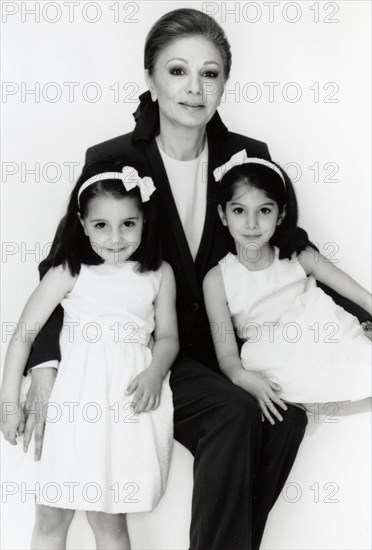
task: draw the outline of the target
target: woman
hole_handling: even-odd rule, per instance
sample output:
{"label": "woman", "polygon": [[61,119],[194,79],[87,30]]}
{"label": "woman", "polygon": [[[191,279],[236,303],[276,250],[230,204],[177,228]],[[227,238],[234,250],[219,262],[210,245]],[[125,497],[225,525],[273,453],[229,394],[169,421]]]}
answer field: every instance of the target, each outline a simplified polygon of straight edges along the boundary
{"label": "woman", "polygon": [[[86,163],[109,158],[125,160],[136,163],[143,173],[153,178],[157,190],[156,199],[162,222],[162,241],[165,259],[173,267],[177,284],[177,305],[181,352],[172,369],[171,382],[175,411],[175,438],[194,454],[194,486],[190,543],[191,550],[235,550],[259,548],[267,517],[289,474],[303,436],[307,420],[304,411],[290,405],[286,411],[271,410],[277,420],[274,426],[262,420],[258,403],[245,389],[243,381],[238,385],[222,376],[218,370],[202,296],[202,283],[204,276],[228,251],[228,237],[217,217],[216,186],[212,173],[215,168],[230,159],[233,154],[245,147],[249,156],[270,158],[266,144],[228,131],[216,111],[230,72],[231,56],[228,42],[221,28],[212,18],[196,10],[182,9],[170,12],[157,21],[148,34],[145,46],[145,70],[149,91],[141,96],[141,103],[135,114],[135,131],[87,149]],[[62,320],[61,311],[56,310],[36,342],[28,367],[59,359],[58,338]],[[30,393],[30,404],[34,394],[47,400],[55,375],[53,368],[34,371],[34,386]],[[41,273],[45,272],[53,260],[53,248],[48,258],[41,266]],[[37,427],[37,449],[41,450],[42,428],[41,423]],[[29,417],[26,440],[30,439],[33,420]],[[223,327],[211,327],[220,331],[223,339]]]}

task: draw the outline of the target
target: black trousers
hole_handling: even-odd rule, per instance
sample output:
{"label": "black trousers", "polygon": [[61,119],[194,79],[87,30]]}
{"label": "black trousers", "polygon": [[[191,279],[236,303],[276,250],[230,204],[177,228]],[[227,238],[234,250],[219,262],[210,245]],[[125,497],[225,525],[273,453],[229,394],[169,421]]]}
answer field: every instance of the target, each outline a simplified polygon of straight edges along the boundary
{"label": "black trousers", "polygon": [[188,357],[180,357],[173,366],[170,381],[173,394],[175,438],[194,454],[194,483],[190,537],[190,550],[257,550],[260,545],[269,512],[283,488],[293,464],[307,424],[307,414],[298,407],[289,405],[287,411],[282,411],[283,422],[276,421],[273,427],[268,421],[262,422],[261,412],[257,400],[245,391],[233,384],[221,374]]}

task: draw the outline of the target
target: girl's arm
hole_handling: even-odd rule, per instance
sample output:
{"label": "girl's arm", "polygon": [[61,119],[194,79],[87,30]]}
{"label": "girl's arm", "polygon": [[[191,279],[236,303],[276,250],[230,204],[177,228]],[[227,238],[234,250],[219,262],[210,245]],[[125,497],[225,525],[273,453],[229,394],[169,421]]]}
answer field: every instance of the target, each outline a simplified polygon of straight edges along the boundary
{"label": "girl's arm", "polygon": [[[33,346],[27,363],[25,367],[24,375],[26,375],[28,370],[36,366],[44,364],[49,366],[43,368],[53,367],[58,370],[58,363],[60,360],[59,336],[63,322],[63,308],[58,305],[52,313],[39,335]],[[38,266],[40,277],[41,280],[53,265],[55,256],[61,237],[65,220],[63,217],[58,226],[49,254]],[[38,379],[44,376],[40,370],[37,375]],[[41,385],[37,383],[36,389],[39,394]],[[32,371],[33,378],[32,385],[35,386],[34,381],[34,371]]]}
{"label": "girl's arm", "polygon": [[55,268],[51,268],[41,281],[27,302],[21,315],[16,331],[12,337],[6,354],[2,388],[1,393],[1,399],[2,403],[19,403],[19,398],[20,387],[23,371],[26,363],[34,340],[49,317],[51,313],[64,297],[73,287],[76,277],[72,277],[68,269],[61,266]]}
{"label": "girl's arm", "polygon": [[146,412],[157,408],[160,402],[160,397],[163,379],[169,370],[177,356],[179,348],[176,307],[176,287],[174,275],[171,267],[168,263],[163,262],[161,267],[162,271],[162,277],[159,291],[154,304],[155,312],[155,320],[154,343],[152,351],[152,361],[149,367],[135,378],[128,387],[126,393],[129,395],[135,391],[134,400],[136,404],[135,413]]}
{"label": "girl's arm", "polygon": [[333,289],[338,293],[348,299],[354,302],[372,315],[372,301],[371,294],[352,278],[321,254],[309,248],[301,252],[298,259],[300,263],[307,275],[311,275],[321,282]]}
{"label": "girl's arm", "polygon": [[225,292],[220,266],[218,265],[207,273],[203,283],[203,287],[206,309],[210,323],[212,335],[217,357],[221,371],[235,384],[254,396],[258,401],[264,416],[274,425],[270,412],[281,421],[282,417],[275,407],[274,402],[286,411],[286,404],[274,393],[282,388],[275,383],[270,381],[263,374],[243,369],[234,332]]}
{"label": "girl's arm", "polygon": [[177,356],[179,349],[179,344],[176,305],[176,285],[172,267],[166,262],[162,262],[162,278],[160,288],[155,303],[155,326],[154,337],[155,343],[152,351],[153,359],[150,367],[157,370],[163,378],[169,370]]}
{"label": "girl's arm", "polygon": [[209,271],[203,281],[203,289],[206,308],[217,358],[222,372],[235,384],[239,385],[239,378],[243,369],[240,358],[239,352],[228,306],[220,267],[219,265]]}

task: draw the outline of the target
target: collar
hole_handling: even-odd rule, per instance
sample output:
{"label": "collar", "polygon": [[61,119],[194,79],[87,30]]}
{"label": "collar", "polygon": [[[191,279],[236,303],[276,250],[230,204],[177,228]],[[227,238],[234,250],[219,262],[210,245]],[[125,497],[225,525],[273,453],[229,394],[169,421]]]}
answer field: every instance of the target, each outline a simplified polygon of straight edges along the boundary
{"label": "collar", "polygon": [[[149,90],[139,96],[140,104],[135,112],[133,113],[136,123],[132,138],[134,142],[141,140],[149,141],[151,138],[159,133],[159,120],[158,103],[151,100],[151,96]],[[222,121],[217,110],[207,125],[207,135],[211,137],[228,134],[228,130]]]}

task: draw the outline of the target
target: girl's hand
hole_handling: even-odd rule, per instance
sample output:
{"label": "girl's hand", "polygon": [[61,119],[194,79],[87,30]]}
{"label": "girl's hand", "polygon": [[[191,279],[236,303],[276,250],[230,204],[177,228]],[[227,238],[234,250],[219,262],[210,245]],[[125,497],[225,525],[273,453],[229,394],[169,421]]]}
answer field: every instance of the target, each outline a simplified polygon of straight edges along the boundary
{"label": "girl's hand", "polygon": [[276,383],[271,381],[261,373],[247,370],[242,368],[238,376],[236,383],[257,399],[263,414],[270,422],[273,426],[276,423],[270,413],[271,413],[281,422],[283,418],[275,406],[274,403],[286,411],[287,407],[283,401],[278,396],[276,392],[280,392],[282,388]]}
{"label": "girl's hand", "polygon": [[23,415],[22,408],[19,402],[8,402],[2,399],[1,402],[1,430],[3,434],[5,440],[8,441],[12,445],[17,445],[17,435],[20,434],[20,427],[23,423]]}
{"label": "girl's hand", "polygon": [[368,320],[361,322],[361,326],[364,332],[365,336],[371,340],[372,342],[372,322]]}
{"label": "girl's hand", "polygon": [[136,404],[134,411],[137,414],[154,410],[159,407],[163,379],[160,373],[150,367],[148,367],[142,372],[131,382],[126,391],[126,395],[130,395],[135,392],[133,400]]}

